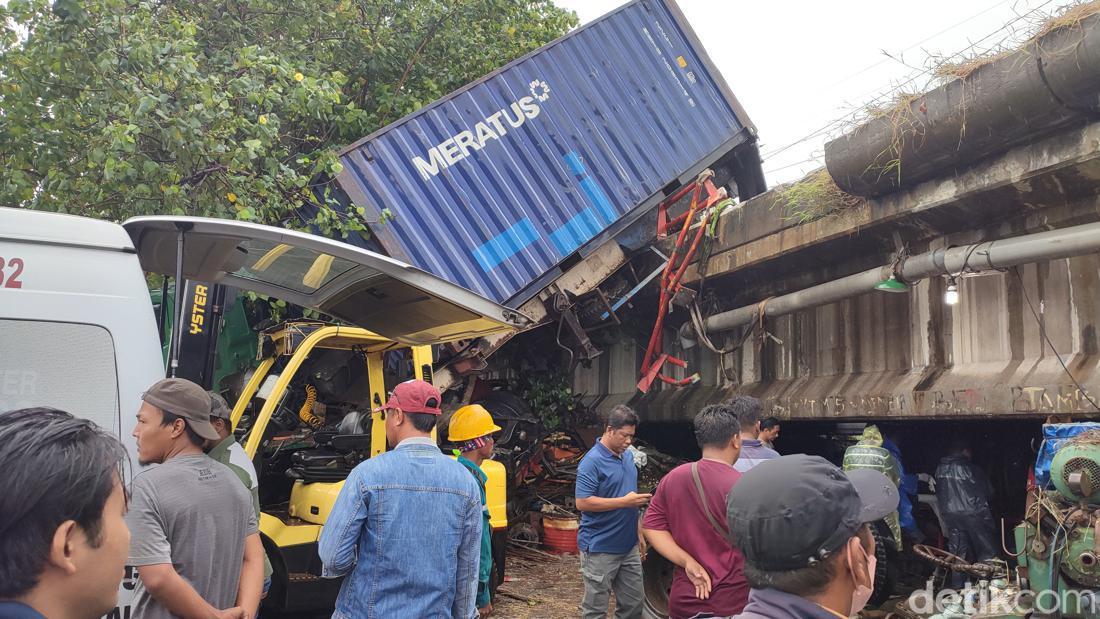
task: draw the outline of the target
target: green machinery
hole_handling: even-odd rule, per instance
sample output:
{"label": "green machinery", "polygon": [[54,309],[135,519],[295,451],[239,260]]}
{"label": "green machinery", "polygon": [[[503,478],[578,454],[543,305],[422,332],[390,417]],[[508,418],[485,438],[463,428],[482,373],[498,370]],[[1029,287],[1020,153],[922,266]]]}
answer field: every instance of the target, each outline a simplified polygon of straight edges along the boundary
{"label": "green machinery", "polygon": [[[185,329],[180,334],[179,368],[176,375],[193,381],[207,389],[212,389],[221,393],[228,392],[235,396],[243,388],[247,372],[256,365],[258,333],[252,327],[259,319],[246,310],[243,297],[233,293],[224,286],[187,280],[183,308]],[[173,315],[174,296],[170,288],[150,288],[151,301],[157,314],[165,360],[169,359],[170,338],[176,321]],[[162,297],[167,297],[167,303],[162,303]]]}
{"label": "green machinery", "polygon": [[[909,619],[1013,619],[1048,617],[1059,619],[1100,619],[1100,493],[1100,430],[1088,430],[1067,439],[1053,448],[1053,454],[1041,455],[1040,459],[1049,463],[1050,489],[1033,490],[1028,496],[1025,520],[1014,529],[1017,566],[1013,575],[1003,561],[969,564],[959,557],[930,546],[914,546],[913,552],[939,567],[925,589],[916,592],[897,608],[897,616]],[[937,584],[951,571],[967,574],[971,582],[964,591],[937,590]]]}
{"label": "green machinery", "polygon": [[1100,548],[1097,544],[1100,525],[1100,431],[1087,431],[1066,441],[1053,456],[1049,473],[1054,491],[1038,491],[1029,501],[1026,520],[1014,530],[1019,566],[1025,570],[1027,587],[1032,593],[1035,609],[1051,615],[1072,618],[1100,617],[1100,585]]}

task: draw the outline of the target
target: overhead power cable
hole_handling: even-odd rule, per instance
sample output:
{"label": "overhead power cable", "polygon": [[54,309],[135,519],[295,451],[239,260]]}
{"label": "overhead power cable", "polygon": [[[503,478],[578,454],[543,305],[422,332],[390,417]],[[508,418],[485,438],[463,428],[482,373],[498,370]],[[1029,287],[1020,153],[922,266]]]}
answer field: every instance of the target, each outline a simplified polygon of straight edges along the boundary
{"label": "overhead power cable", "polygon": [[[1000,6],[1017,0],[999,0],[999,1],[979,12],[965,19],[955,23],[901,50],[899,54],[903,54],[916,48],[933,39],[946,33],[987,13]],[[891,55],[888,55],[877,62],[859,71],[839,80],[834,84],[840,84],[848,81],[880,66],[894,59]]]}
{"label": "overhead power cable", "polygon": [[[765,161],[796,146],[830,132],[848,122],[854,121],[863,111],[880,103],[886,103],[898,92],[913,84],[923,77],[933,77],[936,67],[932,66],[920,70],[903,81],[890,87],[863,105],[831,120],[822,126],[792,142],[762,153],[761,158]],[[945,61],[963,56],[973,51],[980,45],[1000,33],[1007,31],[1006,36],[993,45],[983,51],[983,53],[994,49],[1015,32],[1014,26],[1019,22],[1031,17],[1056,0],[1045,0],[1043,3],[1023,13],[1017,14],[1015,18],[1001,26],[996,30],[973,42],[965,48],[945,57]],[[922,43],[952,29],[958,25],[969,21],[1005,3],[1001,2],[993,6],[926,39]],[[844,79],[849,79],[887,61],[885,59]],[[876,88],[858,95],[855,99],[861,99],[882,89]]]}
{"label": "overhead power cable", "polygon": [[1020,284],[1023,295],[1039,329],[1042,338],[1058,360],[1065,373],[1077,388],[1082,396],[1100,413],[1100,405],[1084,388],[1071,373],[1061,355],[1057,350],[1049,337],[1045,328],[1045,323],[1040,317],[1030,299],[1018,267],[1011,268]]}

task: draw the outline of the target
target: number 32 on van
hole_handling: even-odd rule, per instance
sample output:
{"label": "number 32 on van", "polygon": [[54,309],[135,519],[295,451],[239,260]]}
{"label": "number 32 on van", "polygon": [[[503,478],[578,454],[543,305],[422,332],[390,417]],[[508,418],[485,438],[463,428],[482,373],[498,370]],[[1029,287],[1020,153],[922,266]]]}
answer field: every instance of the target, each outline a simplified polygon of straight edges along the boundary
{"label": "number 32 on van", "polygon": [[4,257],[0,257],[0,287],[7,288],[22,288],[22,282],[20,278],[24,269],[24,261],[20,258],[12,258],[6,261]]}

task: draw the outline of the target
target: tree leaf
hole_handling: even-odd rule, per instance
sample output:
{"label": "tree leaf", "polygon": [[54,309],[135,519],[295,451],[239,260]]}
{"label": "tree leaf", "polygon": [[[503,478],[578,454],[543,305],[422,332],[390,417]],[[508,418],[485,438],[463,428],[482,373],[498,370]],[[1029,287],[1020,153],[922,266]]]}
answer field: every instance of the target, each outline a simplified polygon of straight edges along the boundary
{"label": "tree leaf", "polygon": [[[368,233],[360,216],[335,216],[327,209],[302,209],[317,200],[310,188],[318,174],[338,175],[343,168],[335,152],[388,123],[567,32],[578,20],[546,0],[464,2],[458,11],[442,0],[412,0],[298,4],[292,12],[269,0],[224,4],[178,0],[139,2],[109,0],[0,0],[0,118],[0,204],[89,214],[118,221],[135,215],[176,214],[235,217],[271,224],[301,221],[300,214],[317,212],[318,229],[336,238]],[[241,199],[234,205],[226,199],[229,190]]]}

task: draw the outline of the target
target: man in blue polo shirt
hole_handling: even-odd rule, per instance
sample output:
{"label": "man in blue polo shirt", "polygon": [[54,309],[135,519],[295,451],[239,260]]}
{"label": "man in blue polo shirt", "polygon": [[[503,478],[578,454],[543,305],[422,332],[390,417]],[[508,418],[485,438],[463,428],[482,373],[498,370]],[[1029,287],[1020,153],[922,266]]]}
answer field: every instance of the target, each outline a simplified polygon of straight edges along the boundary
{"label": "man in blue polo shirt", "polygon": [[639,526],[639,508],[644,507],[653,495],[637,493],[637,473],[632,454],[627,451],[633,441],[638,423],[638,415],[627,406],[618,405],[609,414],[605,432],[583,458],[578,468],[575,496],[577,509],[582,512],[578,541],[582,556],[582,572],[585,584],[585,593],[582,608],[582,619],[601,619],[607,615],[610,589],[616,593],[616,619],[640,618],[644,599],[641,558],[644,551],[644,543]]}

